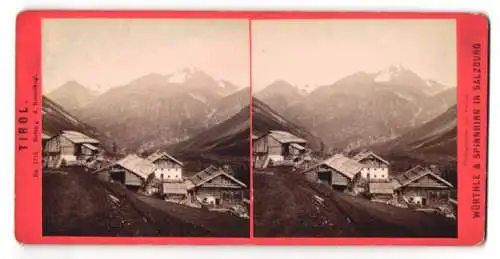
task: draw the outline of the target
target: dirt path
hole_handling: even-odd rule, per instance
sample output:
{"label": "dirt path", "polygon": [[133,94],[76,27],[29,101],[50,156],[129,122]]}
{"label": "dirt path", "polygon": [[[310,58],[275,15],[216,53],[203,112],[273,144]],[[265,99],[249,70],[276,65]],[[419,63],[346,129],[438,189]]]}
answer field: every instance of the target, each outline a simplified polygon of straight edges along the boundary
{"label": "dirt path", "polygon": [[176,204],[169,210],[170,206],[161,200],[147,197],[140,198],[134,193],[127,190],[121,185],[102,182],[87,172],[79,169],[67,169],[55,171],[46,171],[43,175],[42,211],[43,217],[43,235],[72,236],[173,236],[177,237],[188,236],[238,236],[248,232],[249,226],[237,217],[229,215],[217,219],[213,213],[192,208],[178,208]]}
{"label": "dirt path", "polygon": [[147,222],[147,219],[137,212],[129,202],[120,200],[115,200],[116,197],[110,192],[101,186],[97,180],[89,176],[88,173],[81,171],[50,171],[43,174],[43,191],[42,195],[43,205],[43,231],[44,235],[96,236],[123,236],[156,235],[157,230]]}
{"label": "dirt path", "polygon": [[355,197],[339,192],[334,191],[328,187],[323,185],[309,182],[303,176],[282,168],[272,170],[274,174],[254,174],[255,219],[256,225],[255,230],[256,236],[329,236],[362,237],[451,237],[456,235],[456,222],[441,217],[407,209],[395,208],[388,205],[371,202],[360,197]]}
{"label": "dirt path", "polygon": [[165,202],[159,199],[140,195],[136,195],[137,198],[151,206],[160,210],[171,217],[183,222],[201,227],[211,232],[212,236],[229,237],[249,237],[249,220],[241,218],[229,214],[210,211],[205,209],[192,208],[172,203]]}
{"label": "dirt path", "polygon": [[278,236],[282,237],[287,236],[293,237],[304,236],[339,236],[348,235],[351,230],[347,219],[336,207],[331,205],[318,195],[316,191],[308,187],[305,182],[298,181],[283,173],[275,170],[274,175],[264,175],[254,174],[254,204],[255,236]]}

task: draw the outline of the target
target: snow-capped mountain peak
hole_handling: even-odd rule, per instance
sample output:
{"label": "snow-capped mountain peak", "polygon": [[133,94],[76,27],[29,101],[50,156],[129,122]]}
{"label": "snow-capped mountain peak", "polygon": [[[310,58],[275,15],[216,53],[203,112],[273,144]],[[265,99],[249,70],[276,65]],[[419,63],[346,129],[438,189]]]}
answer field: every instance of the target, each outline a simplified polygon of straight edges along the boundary
{"label": "snow-capped mountain peak", "polygon": [[170,83],[183,83],[186,81],[195,74],[199,72],[203,72],[198,68],[193,66],[189,66],[178,70],[169,76],[168,81]]}
{"label": "snow-capped mountain peak", "polygon": [[301,94],[306,95],[310,94],[312,92],[319,87],[318,85],[306,84],[302,85],[296,85],[296,86],[300,91]]}
{"label": "snow-capped mountain peak", "polygon": [[425,82],[427,86],[432,87],[434,83],[434,81],[429,79],[426,79]]}
{"label": "snow-capped mountain peak", "polygon": [[217,81],[217,85],[222,88],[226,88],[230,89],[234,88],[234,85],[233,85],[229,82],[225,80],[219,79],[214,79]]}
{"label": "snow-capped mountain peak", "polygon": [[191,79],[195,78],[195,77],[199,79],[202,78],[208,79],[214,82],[218,87],[231,89],[235,86],[230,83],[230,82],[220,79],[214,77],[209,75],[199,68],[195,66],[188,66],[178,70],[172,74],[169,75],[168,79],[168,83],[174,83],[181,84],[186,82]]}
{"label": "snow-capped mountain peak", "polygon": [[392,65],[386,68],[385,68],[378,73],[374,79],[374,82],[386,82],[390,81],[395,78],[401,73],[406,70],[402,65],[398,64],[394,65]]}

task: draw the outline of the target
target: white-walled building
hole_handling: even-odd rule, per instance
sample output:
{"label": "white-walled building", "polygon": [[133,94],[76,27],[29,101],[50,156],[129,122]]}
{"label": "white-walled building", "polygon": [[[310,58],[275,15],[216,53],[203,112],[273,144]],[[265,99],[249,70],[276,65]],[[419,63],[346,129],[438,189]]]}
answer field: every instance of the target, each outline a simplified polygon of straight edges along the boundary
{"label": "white-walled building", "polygon": [[361,178],[365,179],[385,181],[385,180],[389,180],[389,172],[390,166],[389,162],[385,160],[371,151],[362,151],[351,158],[364,166],[361,172]]}
{"label": "white-walled building", "polygon": [[155,177],[158,179],[162,179],[163,174],[163,181],[170,182],[183,182],[183,176],[182,169],[183,163],[178,160],[165,152],[156,152],[145,158],[156,166],[155,172]]}

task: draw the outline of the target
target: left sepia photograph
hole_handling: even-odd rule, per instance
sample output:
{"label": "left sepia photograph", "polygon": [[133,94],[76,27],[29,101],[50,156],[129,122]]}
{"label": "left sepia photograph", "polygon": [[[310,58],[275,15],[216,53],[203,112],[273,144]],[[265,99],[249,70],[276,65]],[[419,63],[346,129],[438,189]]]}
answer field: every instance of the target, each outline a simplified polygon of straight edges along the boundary
{"label": "left sepia photograph", "polygon": [[44,236],[149,236],[174,237],[249,237],[250,183],[250,84],[249,25],[247,19],[44,19],[42,23],[42,74],[43,94],[42,113],[43,145],[42,208]]}

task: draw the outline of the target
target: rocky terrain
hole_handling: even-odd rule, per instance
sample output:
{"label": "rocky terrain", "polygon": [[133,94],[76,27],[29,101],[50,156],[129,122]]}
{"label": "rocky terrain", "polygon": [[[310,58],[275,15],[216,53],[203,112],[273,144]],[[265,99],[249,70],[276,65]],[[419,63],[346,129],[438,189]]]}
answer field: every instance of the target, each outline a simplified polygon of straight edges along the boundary
{"label": "rocky terrain", "polygon": [[327,146],[339,149],[349,150],[384,142],[398,137],[402,134],[440,115],[456,103],[456,91],[454,87],[445,86],[433,80],[425,80],[410,70],[400,65],[394,65],[376,73],[359,72],[345,77],[330,85],[316,87],[310,94],[305,94],[295,87],[283,81],[277,81],[254,95],[261,98],[265,103],[291,121],[306,128],[313,134],[321,138]]}

